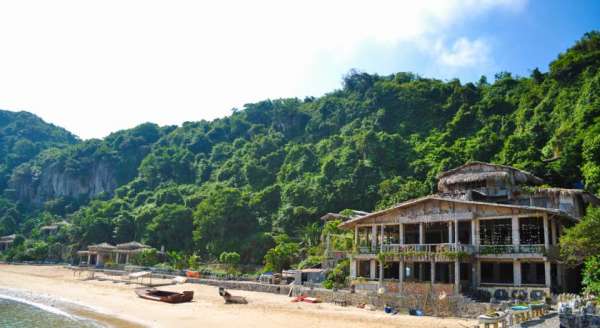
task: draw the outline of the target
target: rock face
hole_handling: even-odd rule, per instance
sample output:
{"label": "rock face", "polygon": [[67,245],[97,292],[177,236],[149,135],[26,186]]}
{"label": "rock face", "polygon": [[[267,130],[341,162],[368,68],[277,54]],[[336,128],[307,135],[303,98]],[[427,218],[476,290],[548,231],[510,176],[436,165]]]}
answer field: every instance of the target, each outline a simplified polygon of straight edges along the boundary
{"label": "rock face", "polygon": [[112,194],[118,186],[116,175],[116,171],[110,163],[102,162],[95,163],[84,172],[70,172],[62,167],[57,162],[41,168],[37,168],[26,165],[18,168],[17,172],[14,173],[9,183],[9,188],[13,190],[14,196],[19,200],[40,205],[46,201],[55,198],[74,198],[76,199],[92,197],[102,193]]}

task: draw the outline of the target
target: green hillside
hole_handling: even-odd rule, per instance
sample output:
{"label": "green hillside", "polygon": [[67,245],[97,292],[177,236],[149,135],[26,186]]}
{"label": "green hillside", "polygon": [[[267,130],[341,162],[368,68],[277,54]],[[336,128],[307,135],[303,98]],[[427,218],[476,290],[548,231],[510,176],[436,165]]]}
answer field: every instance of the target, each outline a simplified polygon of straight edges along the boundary
{"label": "green hillside", "polygon": [[[441,171],[475,160],[506,164],[530,171],[554,186],[583,187],[594,193],[600,193],[600,32],[591,32],[551,63],[546,73],[534,68],[529,77],[518,77],[506,72],[497,74],[492,84],[483,76],[477,83],[462,83],[458,80],[444,81],[404,73],[382,76],[352,71],[343,80],[342,88],[318,98],[269,100],[247,105],[225,118],[213,121],[188,122],[179,127],[160,127],[150,124],[116,133],[102,140],[94,140],[52,150],[1,167],[12,174],[5,193],[9,199],[0,208],[0,233],[16,232],[38,241],[27,241],[21,249],[23,259],[52,243],[71,245],[73,250],[91,243],[139,240],[156,247],[196,254],[204,259],[215,259],[224,251],[238,251],[242,263],[261,263],[266,252],[278,242],[282,244],[283,232],[306,247],[318,243],[321,214],[351,208],[368,211],[434,191],[435,176]],[[45,174],[96,182],[91,176],[109,176],[93,190],[76,187],[59,189],[43,183]],[[51,240],[40,241],[37,229],[43,223],[65,219],[74,224],[67,231]],[[3,158],[21,157],[13,148],[2,146]],[[65,132],[65,142],[73,143],[75,139]],[[23,136],[16,134],[11,136],[17,144]]]}

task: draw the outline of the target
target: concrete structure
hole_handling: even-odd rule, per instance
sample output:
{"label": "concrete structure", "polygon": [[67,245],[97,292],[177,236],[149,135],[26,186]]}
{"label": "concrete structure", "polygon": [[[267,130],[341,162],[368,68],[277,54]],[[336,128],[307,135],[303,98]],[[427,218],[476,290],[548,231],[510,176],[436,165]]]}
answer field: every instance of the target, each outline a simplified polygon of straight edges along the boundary
{"label": "concrete structure", "polygon": [[54,235],[56,235],[60,229],[61,230],[63,227],[67,227],[71,224],[63,220],[49,225],[43,226],[39,229],[41,234],[46,237]]}
{"label": "concrete structure", "polygon": [[15,233],[11,235],[9,235],[0,237],[0,252],[2,252],[8,250],[14,241],[16,237]]}
{"label": "concrete structure", "polygon": [[[582,190],[536,187],[542,184],[542,180],[526,172],[511,167],[479,162],[473,162],[441,174],[438,183],[439,193],[401,203],[387,209],[372,213],[343,222],[340,226],[354,231],[354,251],[351,255],[350,274],[352,278],[394,285],[401,293],[407,283],[452,285],[455,293],[470,289],[487,289],[493,294],[496,289],[505,289],[509,294],[514,290],[567,291],[574,288],[567,278],[567,270],[558,257],[558,238],[565,227],[575,224],[584,213],[587,205],[600,205],[600,199]],[[380,265],[380,258],[385,258],[384,266]]]}
{"label": "concrete structure", "polygon": [[147,249],[151,249],[152,247],[133,241],[131,242],[125,243],[114,246],[108,243],[104,243],[88,246],[88,250],[83,250],[77,252],[81,259],[85,259],[85,264],[101,267],[103,267],[105,263],[109,261],[116,264],[129,264],[131,255],[132,256]]}

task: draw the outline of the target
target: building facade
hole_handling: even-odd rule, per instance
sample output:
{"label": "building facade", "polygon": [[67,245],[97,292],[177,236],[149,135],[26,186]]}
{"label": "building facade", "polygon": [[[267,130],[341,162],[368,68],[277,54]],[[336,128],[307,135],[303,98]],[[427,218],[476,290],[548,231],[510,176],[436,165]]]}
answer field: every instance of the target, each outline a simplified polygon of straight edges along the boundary
{"label": "building facade", "polygon": [[588,205],[600,206],[600,199],[582,190],[539,187],[543,181],[527,172],[511,167],[479,162],[472,162],[438,175],[438,193],[398,204],[390,208],[351,219],[340,226],[354,231],[354,249],[350,257],[350,274],[353,279],[382,283],[391,289],[403,291],[409,283],[451,286],[452,292],[459,293],[471,289],[485,289],[493,293],[499,288],[510,293],[515,290],[523,291],[542,290],[547,293],[577,289],[577,279],[571,279],[575,273],[559,260],[558,240],[565,228],[575,224],[583,216]]}

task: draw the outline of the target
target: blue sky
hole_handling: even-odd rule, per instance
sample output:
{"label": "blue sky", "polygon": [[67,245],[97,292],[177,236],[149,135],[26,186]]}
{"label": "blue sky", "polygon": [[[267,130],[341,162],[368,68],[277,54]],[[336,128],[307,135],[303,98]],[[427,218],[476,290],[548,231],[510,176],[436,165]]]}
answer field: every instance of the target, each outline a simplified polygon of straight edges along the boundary
{"label": "blue sky", "polygon": [[73,0],[0,2],[0,108],[10,110],[28,110],[50,122],[64,127],[83,138],[102,137],[114,131],[149,121],[164,125],[227,116],[233,107],[269,98],[319,96],[340,87],[342,76],[352,69],[381,74],[408,71],[427,77],[473,81],[485,74],[491,82],[496,72],[506,71],[525,76],[536,66],[545,71],[549,62],[588,31],[600,28],[600,1],[484,0],[432,0],[410,1],[311,0],[297,1],[271,0],[202,2],[193,0],[107,0],[96,2]]}

